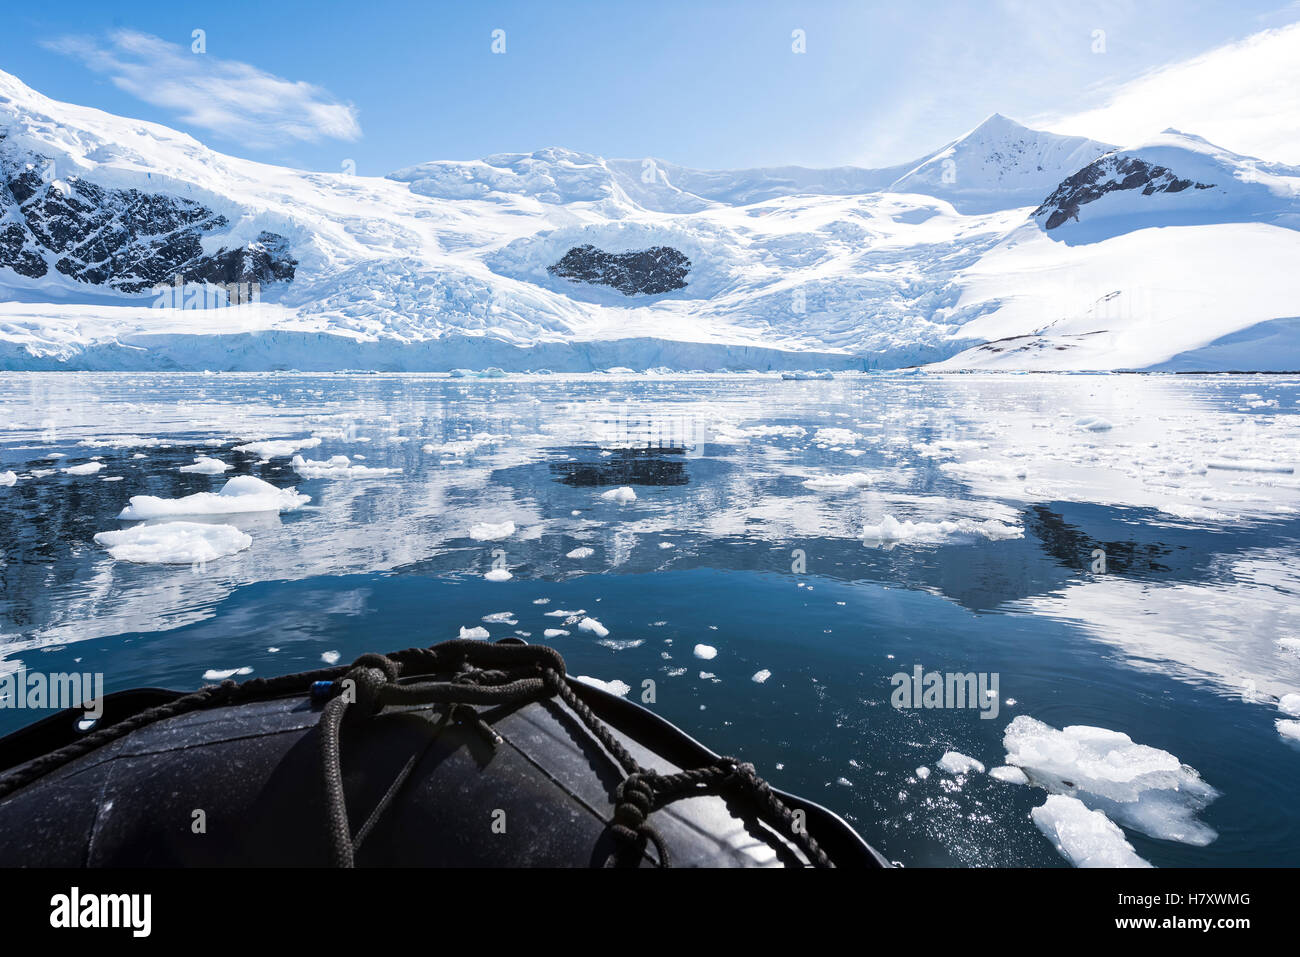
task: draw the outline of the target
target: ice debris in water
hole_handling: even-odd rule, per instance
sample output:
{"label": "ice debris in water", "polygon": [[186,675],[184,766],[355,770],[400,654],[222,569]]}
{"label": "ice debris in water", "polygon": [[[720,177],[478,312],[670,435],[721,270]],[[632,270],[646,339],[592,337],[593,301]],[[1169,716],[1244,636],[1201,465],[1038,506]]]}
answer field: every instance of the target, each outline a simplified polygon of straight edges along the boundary
{"label": "ice debris in water", "polygon": [[578,628],[583,631],[589,631],[601,638],[608,636],[609,630],[600,622],[594,618],[584,617],[578,624]]}
{"label": "ice debris in water", "polygon": [[985,770],[984,764],[973,758],[954,751],[946,751],[936,764],[942,770],[954,776],[967,774],[973,771],[982,774]]}
{"label": "ice debris in water", "polygon": [[1012,766],[1004,765],[992,768],[988,773],[990,777],[1008,783],[1021,785],[1028,784],[1028,778],[1022,769]]}
{"label": "ice debris in water", "polygon": [[761,669],[752,676],[751,680],[761,684],[766,682],[771,676],[771,671],[766,669]]}
{"label": "ice debris in water", "polygon": [[13,486],[18,480],[16,473],[10,470],[0,473],[0,486]]}
{"label": "ice debris in water", "polygon": [[926,766],[921,766],[915,769],[915,776],[920,780],[925,780],[930,776],[931,770]]}
{"label": "ice debris in water", "polygon": [[341,657],[340,651],[327,651],[322,653],[321,658],[323,662],[332,665],[337,664]]}
{"label": "ice debris in water", "polygon": [[501,523],[477,523],[470,528],[469,534],[472,539],[480,541],[493,541],[507,538],[515,533],[516,527],[512,521],[506,521]]}
{"label": "ice debris in water", "polygon": [[253,669],[250,667],[241,667],[233,669],[209,669],[204,672],[202,678],[206,681],[223,681],[238,675],[239,676],[251,674]]}
{"label": "ice debris in water", "polygon": [[1007,764],[1021,768],[1032,783],[1052,793],[1076,797],[1093,810],[1099,810],[1112,819],[1152,837],[1203,846],[1217,838],[1216,831],[1196,819],[1196,814],[1220,795],[1218,791],[1203,781],[1198,772],[1167,751],[1134,743],[1128,735],[1107,729],[1085,726],[1068,726],[1060,731],[1024,714],[1013,719],[1004,731]]}
{"label": "ice debris in water", "polygon": [[615,502],[621,505],[630,503],[636,501],[637,497],[635,491],[629,487],[624,486],[614,489],[610,489],[600,494],[602,499]]}
{"label": "ice debris in water", "polygon": [[179,467],[178,471],[184,473],[215,475],[230,470],[232,466],[217,459],[206,456],[198,456],[192,464]]}
{"label": "ice debris in water", "polygon": [[305,439],[259,441],[233,447],[235,451],[254,455],[262,459],[267,459],[289,456],[299,451],[318,447],[321,443],[319,436]]}
{"label": "ice debris in water", "polygon": [[1064,795],[1051,794],[1043,805],[1032,809],[1030,815],[1034,823],[1053,844],[1061,855],[1079,868],[1142,868],[1152,866],[1137,854],[1120,829],[1102,812],[1090,809],[1078,799]]}
{"label": "ice debris in water", "polygon": [[503,568],[494,568],[486,573],[484,577],[486,580],[494,582],[503,582],[514,578],[511,572]]}
{"label": "ice debris in water", "polygon": [[1300,720],[1277,719],[1275,723],[1278,731],[1281,736],[1295,741],[1300,742]]}
{"label": "ice debris in water", "polygon": [[840,475],[825,475],[811,477],[802,483],[805,488],[816,491],[843,491],[865,487],[871,484],[872,480],[871,476],[866,473],[857,472]]}
{"label": "ice debris in water", "polygon": [[708,660],[715,658],[718,652],[715,647],[705,644],[696,644],[694,648],[694,653],[697,658]]}
{"label": "ice debris in water", "polygon": [[490,634],[487,629],[480,626],[468,627],[461,626],[458,637],[461,639],[485,639],[489,638]]}
{"label": "ice debris in water", "polygon": [[378,477],[398,473],[401,469],[353,465],[350,459],[343,455],[336,455],[325,461],[305,459],[300,455],[294,455],[291,461],[291,466],[296,473],[305,478],[312,479],[324,478],[329,479],[350,479],[366,477]]}
{"label": "ice debris in water", "polygon": [[575,680],[615,695],[622,697],[626,696],[631,690],[630,686],[619,680],[605,681],[585,675],[575,675]]}
{"label": "ice debris in water", "polygon": [[233,477],[216,493],[202,492],[176,499],[165,499],[152,496],[132,496],[129,505],[119,513],[118,518],[124,520],[150,519],[178,515],[208,515],[293,510],[310,501],[310,496],[298,493],[295,488],[281,489],[254,476]]}
{"label": "ice debris in water", "polygon": [[566,557],[573,559],[583,559],[591,556],[595,552],[592,548],[583,546],[574,549],[567,553]]}
{"label": "ice debris in water", "polygon": [[954,537],[981,537],[991,540],[1023,539],[1023,529],[994,520],[978,521],[964,518],[953,521],[927,522],[899,521],[892,516],[886,514],[879,524],[864,526],[860,536],[865,544],[878,543],[896,543],[908,541],[935,543]]}
{"label": "ice debris in water", "polygon": [[186,522],[168,522],[160,524],[141,525],[126,529],[97,533],[93,541],[107,549],[110,555],[117,560],[150,564],[188,564],[211,561],[234,554],[250,547],[252,543],[251,537],[232,526]]}
{"label": "ice debris in water", "polygon": [[92,461],[83,464],[62,469],[65,474],[80,476],[94,474],[101,470],[104,466],[102,462]]}

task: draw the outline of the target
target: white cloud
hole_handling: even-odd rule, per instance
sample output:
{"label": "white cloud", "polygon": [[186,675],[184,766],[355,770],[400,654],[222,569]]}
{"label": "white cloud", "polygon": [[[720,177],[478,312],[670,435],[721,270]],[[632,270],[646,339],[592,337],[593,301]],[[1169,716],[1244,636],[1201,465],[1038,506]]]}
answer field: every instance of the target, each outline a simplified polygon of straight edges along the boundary
{"label": "white cloud", "polygon": [[1073,115],[1034,122],[1053,131],[1081,134],[1122,145],[1140,140],[1169,127],[1194,133],[1232,151],[1288,164],[1300,164],[1300,23],[1281,28],[1267,30],[1188,60],[1153,70],[1111,92],[1104,106]]}
{"label": "white cloud", "polygon": [[86,37],[66,37],[46,43],[47,48],[80,59],[88,68],[108,76],[116,86],[146,102],[174,112],[181,121],[258,149],[293,140],[312,142],[328,139],[355,140],[361,135],[355,106],[338,102],[325,91],[309,83],[286,80],[245,63],[198,52],[134,30],[116,30],[102,41]]}

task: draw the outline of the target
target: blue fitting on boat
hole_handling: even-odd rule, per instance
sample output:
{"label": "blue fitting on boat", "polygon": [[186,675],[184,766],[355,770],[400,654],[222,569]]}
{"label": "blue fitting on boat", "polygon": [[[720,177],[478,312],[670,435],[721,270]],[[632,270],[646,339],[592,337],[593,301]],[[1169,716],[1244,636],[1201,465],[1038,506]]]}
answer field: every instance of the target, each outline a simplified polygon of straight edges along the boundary
{"label": "blue fitting on boat", "polygon": [[334,691],[335,682],[331,680],[314,681],[311,686],[311,696],[313,700],[321,700],[331,697]]}

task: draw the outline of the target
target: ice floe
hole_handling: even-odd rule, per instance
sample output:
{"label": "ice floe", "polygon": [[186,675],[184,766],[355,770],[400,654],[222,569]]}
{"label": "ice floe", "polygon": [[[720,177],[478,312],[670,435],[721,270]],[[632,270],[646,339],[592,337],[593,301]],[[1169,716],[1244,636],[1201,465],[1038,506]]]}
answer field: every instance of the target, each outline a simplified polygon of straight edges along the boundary
{"label": "ice floe", "polygon": [[587,631],[593,633],[600,638],[608,637],[609,631],[599,620],[589,617],[584,617],[578,623],[578,628],[583,631]]}
{"label": "ice floe", "polygon": [[1167,751],[1135,743],[1127,734],[1098,727],[1069,726],[1059,730],[1024,714],[1011,720],[1004,733],[1006,764],[1022,769],[1031,783],[1051,793],[1072,796],[1120,823],[1155,838],[1205,846],[1218,836],[1212,828],[1195,818],[1198,812],[1219,796],[1219,792],[1202,780],[1198,772]]}
{"label": "ice floe", "polygon": [[132,496],[129,505],[119,513],[118,518],[124,520],[140,520],[182,515],[212,515],[294,510],[310,501],[310,496],[298,493],[294,488],[281,489],[254,476],[237,476],[232,478],[216,493],[202,492],[176,499],[165,499],[153,496]]}
{"label": "ice floe", "polygon": [[938,543],[953,538],[962,537],[981,538],[991,540],[1006,540],[1023,538],[1023,529],[992,519],[982,521],[964,518],[934,522],[899,521],[891,515],[885,515],[879,523],[864,526],[859,537],[867,544],[895,544],[904,542],[927,543]]}
{"label": "ice floe", "polygon": [[232,466],[217,459],[205,456],[198,456],[192,464],[179,467],[178,471],[184,473],[215,475],[230,470]]}
{"label": "ice floe", "polygon": [[839,475],[826,475],[810,477],[802,483],[805,488],[816,491],[844,491],[869,486],[872,482],[872,478],[868,473],[857,472]]}
{"label": "ice floe", "polygon": [[946,751],[936,764],[940,769],[954,776],[967,774],[972,772],[983,773],[986,765],[976,759],[955,751]]}
{"label": "ice floe", "polygon": [[470,527],[469,538],[480,541],[492,541],[505,539],[514,534],[516,530],[515,525],[511,520],[499,523],[477,523]]}
{"label": "ice floe", "polygon": [[718,652],[717,648],[706,644],[695,644],[693,652],[696,657],[705,660],[711,660],[717,656]]}
{"label": "ice floe", "polygon": [[624,698],[631,690],[630,686],[620,680],[607,681],[584,675],[575,675],[575,680],[596,688]]}
{"label": "ice floe", "polygon": [[600,494],[602,499],[615,502],[621,505],[628,504],[637,500],[636,492],[629,487],[624,486],[614,489],[610,489]]}
{"label": "ice floe", "polygon": [[140,525],[126,529],[102,532],[94,535],[94,541],[107,549],[110,555],[117,560],[148,564],[188,564],[211,561],[234,554],[250,547],[253,541],[250,536],[229,525],[182,522],[167,522],[158,524]]}
{"label": "ice floe", "polygon": [[82,476],[94,474],[105,468],[102,462],[92,461],[83,464],[62,469],[65,474],[76,476]]}
{"label": "ice floe", "polygon": [[1066,795],[1050,794],[1043,806],[1032,808],[1030,815],[1035,825],[1053,844],[1061,855],[1079,868],[1142,868],[1152,866],[1137,854],[1119,827],[1102,812],[1090,809],[1078,799]]}
{"label": "ice floe", "polygon": [[318,447],[322,440],[317,436],[303,439],[275,440],[258,441],[234,447],[234,451],[241,452],[256,456],[261,459],[269,459],[290,456],[297,452]]}
{"label": "ice floe", "polygon": [[336,455],[325,461],[305,459],[300,455],[294,455],[291,461],[292,468],[300,476],[310,479],[352,479],[370,477],[380,477],[400,473],[401,469],[354,465],[348,457],[343,455]]}
{"label": "ice floe", "polygon": [[567,558],[578,560],[590,557],[594,552],[593,548],[582,546],[569,551],[566,555]]}

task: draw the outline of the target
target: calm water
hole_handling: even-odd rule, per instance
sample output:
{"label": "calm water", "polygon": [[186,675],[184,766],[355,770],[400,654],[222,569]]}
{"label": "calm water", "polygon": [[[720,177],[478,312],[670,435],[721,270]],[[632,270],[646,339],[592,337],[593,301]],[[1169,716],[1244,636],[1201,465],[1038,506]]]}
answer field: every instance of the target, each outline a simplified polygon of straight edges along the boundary
{"label": "calm water", "polygon": [[[774,783],[830,805],[888,855],[911,865],[1067,865],[1028,817],[1045,790],[941,772],[935,764],[948,749],[1000,766],[1005,725],[1016,716],[1112,729],[1175,755],[1221,793],[1198,817],[1219,835],[1205,847],[1125,831],[1136,852],[1157,866],[1286,864],[1300,862],[1300,751],[1277,731],[1279,697],[1300,690],[1300,475],[1300,379],[1276,377],[1068,376],[874,376],[792,383],[766,376],[440,378],[431,376],[4,374],[0,388],[0,468],[19,477],[0,491],[0,671],[103,671],[108,691],[142,685],[195,688],[209,669],[279,674],[362,653],[432,643],[481,625],[495,638],[563,626],[572,634],[552,639],[574,673],[656,690],[654,709],[717,750],[750,758]],[[296,511],[219,518],[252,536],[252,548],[197,568],[116,562],[94,541],[133,495],[172,497],[212,490],[243,473],[309,494],[312,503]],[[889,676],[919,664],[926,670],[998,673],[1001,699],[996,720],[969,709],[895,710]],[[232,447],[255,439],[315,437],[308,459],[340,455],[399,474],[306,480],[282,456],[265,461]],[[583,610],[610,630],[604,641],[545,612]],[[233,465],[223,476],[179,473],[199,453]],[[470,538],[472,525],[511,521],[517,531],[500,542]],[[860,537],[888,517],[905,524],[902,542]],[[0,732],[42,716],[0,707]],[[105,468],[87,476],[60,471],[95,457]],[[485,580],[495,560],[514,575],[508,582]],[[628,505],[601,496],[622,486],[637,493]],[[1106,571],[1093,572],[1094,549],[1105,550]],[[697,643],[718,649],[712,660],[692,653]]]}

